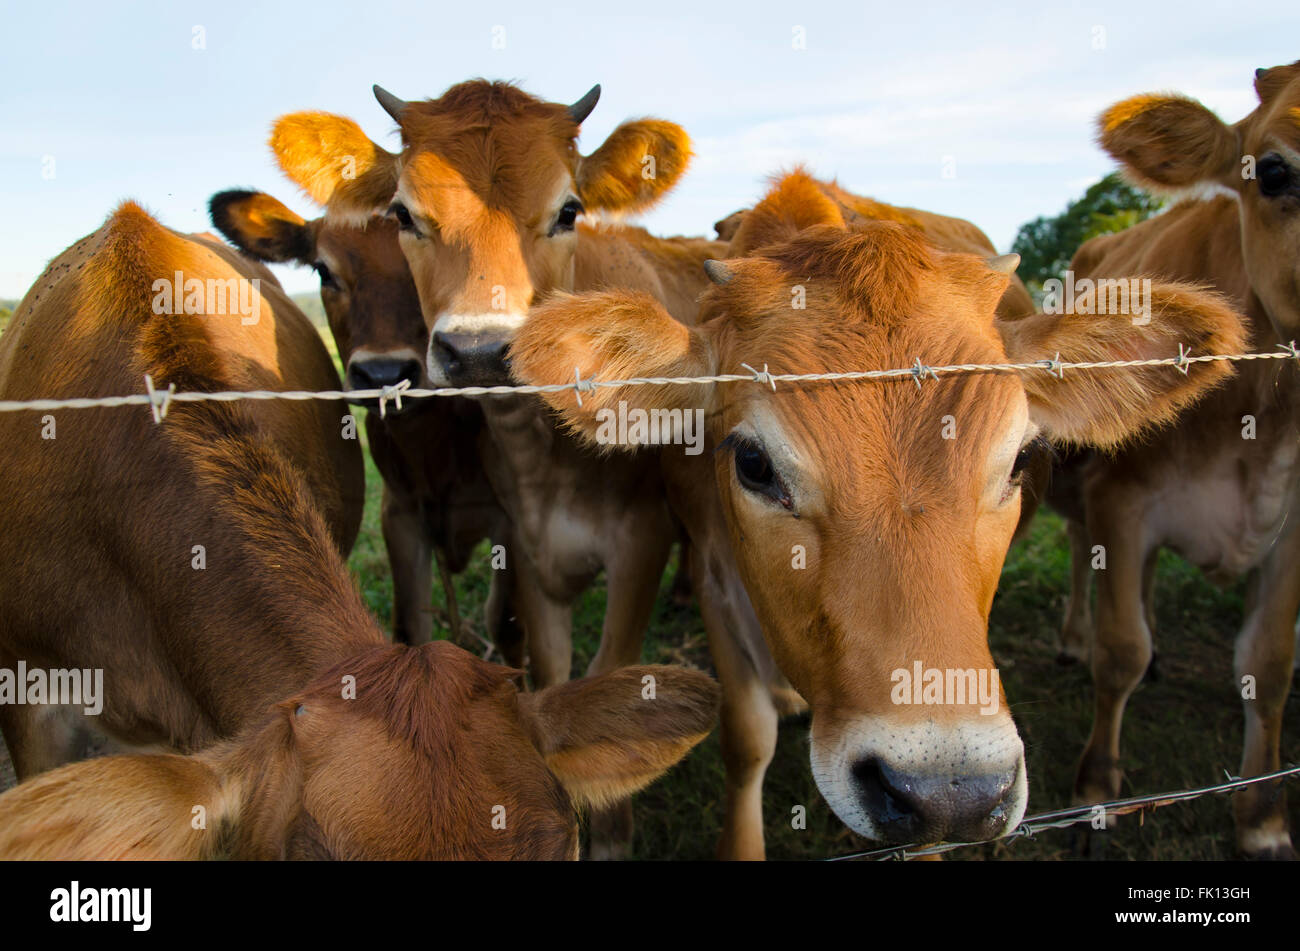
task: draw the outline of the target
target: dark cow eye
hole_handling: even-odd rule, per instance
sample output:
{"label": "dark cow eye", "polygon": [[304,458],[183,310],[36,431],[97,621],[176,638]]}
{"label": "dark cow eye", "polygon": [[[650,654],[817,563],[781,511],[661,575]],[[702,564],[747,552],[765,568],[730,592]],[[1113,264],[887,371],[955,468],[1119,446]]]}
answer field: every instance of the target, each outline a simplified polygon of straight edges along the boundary
{"label": "dark cow eye", "polygon": [[734,453],[736,477],[743,487],[753,493],[763,495],[789,509],[793,509],[793,502],[789,492],[772,465],[770,458],[760,445],[733,433],[718,448],[730,447]]}
{"label": "dark cow eye", "polygon": [[400,202],[394,202],[389,209],[389,214],[397,220],[400,229],[411,233],[418,234],[413,218],[406,206]]}
{"label": "dark cow eye", "polygon": [[562,233],[574,231],[577,217],[584,212],[583,205],[576,199],[569,199],[562,207],[550,232],[551,236]]}
{"label": "dark cow eye", "polygon": [[1030,460],[1034,446],[1031,443],[1020,450],[1013,464],[1010,480],[1013,485],[1019,485],[1023,478],[1024,470]]}
{"label": "dark cow eye", "polygon": [[1287,190],[1290,183],[1290,170],[1285,160],[1279,154],[1273,153],[1264,158],[1259,164],[1257,172],[1261,193],[1269,197],[1274,197]]}
{"label": "dark cow eye", "polygon": [[332,273],[327,265],[322,261],[315,261],[312,266],[320,278],[321,286],[334,289],[338,286]]}

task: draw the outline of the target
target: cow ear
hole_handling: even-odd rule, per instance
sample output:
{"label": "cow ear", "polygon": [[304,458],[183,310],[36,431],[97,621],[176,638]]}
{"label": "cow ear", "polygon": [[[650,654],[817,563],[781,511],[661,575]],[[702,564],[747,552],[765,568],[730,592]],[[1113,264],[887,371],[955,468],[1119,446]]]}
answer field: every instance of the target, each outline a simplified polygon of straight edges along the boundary
{"label": "cow ear", "polygon": [[594,153],[581,159],[577,176],[577,187],[580,198],[586,209],[626,213],[640,212],[656,204],[680,179],[686,170],[692,156],[689,136],[680,126],[663,120],[643,119],[621,124]]}
{"label": "cow ear", "polygon": [[344,224],[362,225],[373,215],[387,211],[397,187],[397,157],[372,142],[355,122],[344,117],[322,112],[299,112],[280,117],[273,126],[270,145],[284,173],[318,203],[326,206],[328,219]]}
{"label": "cow ear", "polygon": [[[1059,359],[1064,363],[1142,360],[1178,357],[1180,345],[1193,356],[1243,352],[1247,345],[1244,324],[1225,297],[1191,285],[1153,283],[1143,313],[1038,315],[997,322],[1008,357],[1019,364]],[[1226,361],[1191,364],[1185,373],[1175,366],[1133,367],[1064,371],[1060,378],[1043,369],[1022,372],[1031,418],[1055,441],[1112,449],[1148,429],[1171,421],[1180,411],[1233,373],[1233,365]]]}
{"label": "cow ear", "polygon": [[128,859],[165,860],[198,859],[210,854],[228,805],[219,776],[211,766],[198,758],[175,755],[110,756],[79,762],[33,777],[0,796],[0,860],[27,859],[50,860],[105,860]]}
{"label": "cow ear", "polygon": [[230,190],[213,195],[209,203],[209,214],[214,227],[233,244],[246,254],[265,262],[292,262],[311,265],[315,258],[314,229],[301,217],[271,196],[261,192]]}
{"label": "cow ear", "polygon": [[519,696],[520,710],[550,771],[556,775],[578,808],[602,808],[629,796],[659,777],[709,734],[717,719],[720,695],[717,683],[701,672],[674,666],[633,666]]}
{"label": "cow ear", "polygon": [[[534,308],[510,344],[510,364],[515,377],[526,384],[572,384],[576,378],[612,381],[643,377],[687,377],[711,375],[715,370],[711,343],[701,330],[688,328],[671,317],[659,302],[646,293],[620,291],[557,296]],[[540,394],[559,413],[568,429],[595,443],[602,421],[623,402],[629,411],[706,409],[713,389],[710,383],[605,386],[581,393],[581,401],[572,390]]]}
{"label": "cow ear", "polygon": [[1158,191],[1178,190],[1211,181],[1233,186],[1242,181],[1237,171],[1240,148],[1236,132],[1200,103],[1187,97],[1164,95],[1142,95],[1112,105],[1098,119],[1099,144],[1113,157],[1123,165],[1128,175],[1140,185]]}

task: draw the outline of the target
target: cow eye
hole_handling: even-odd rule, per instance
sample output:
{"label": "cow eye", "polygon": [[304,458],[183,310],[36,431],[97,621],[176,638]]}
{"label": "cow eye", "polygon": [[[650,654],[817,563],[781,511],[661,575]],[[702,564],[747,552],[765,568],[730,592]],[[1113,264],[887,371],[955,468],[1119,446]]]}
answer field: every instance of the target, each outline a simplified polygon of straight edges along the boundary
{"label": "cow eye", "polygon": [[773,467],[769,456],[757,443],[749,441],[734,433],[717,448],[730,447],[734,452],[736,478],[744,488],[753,493],[765,496],[789,509],[793,509],[793,501],[784,483]]}
{"label": "cow eye", "polygon": [[1290,182],[1290,169],[1282,156],[1273,153],[1266,156],[1259,164],[1257,172],[1261,193],[1268,197],[1275,197],[1286,190]]}
{"label": "cow eye", "polygon": [[554,224],[550,232],[550,236],[573,231],[575,227],[577,217],[584,212],[584,208],[580,201],[570,198],[561,208]]}
{"label": "cow eye", "polygon": [[412,216],[406,206],[400,202],[394,202],[389,209],[389,214],[397,220],[400,230],[418,235],[419,234]]}
{"label": "cow eye", "polygon": [[337,289],[338,286],[334,276],[325,262],[317,260],[312,266],[320,278],[321,286],[333,289]]}
{"label": "cow eye", "polygon": [[1010,482],[1014,485],[1019,485],[1023,479],[1024,471],[1032,455],[1034,445],[1031,443],[1020,450],[1015,460],[1011,471]]}

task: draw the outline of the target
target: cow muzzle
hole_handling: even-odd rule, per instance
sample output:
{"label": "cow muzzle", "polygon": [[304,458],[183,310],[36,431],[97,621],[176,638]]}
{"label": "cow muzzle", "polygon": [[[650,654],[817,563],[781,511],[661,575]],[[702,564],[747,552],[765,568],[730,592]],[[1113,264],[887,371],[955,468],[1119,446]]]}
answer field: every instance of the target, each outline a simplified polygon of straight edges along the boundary
{"label": "cow muzzle", "polygon": [[1027,801],[1027,785],[1022,743],[1008,714],[985,721],[952,722],[928,721],[898,724],[881,717],[859,717],[822,731],[814,717],[811,759],[819,790],[841,820],[860,835],[888,844],[989,840],[1013,829],[1023,817]]}
{"label": "cow muzzle", "polygon": [[[346,375],[346,384],[349,390],[378,390],[398,385],[405,381],[412,388],[420,387],[423,377],[423,368],[417,353],[409,349],[389,354],[356,354],[349,360]],[[350,403],[368,408],[377,408],[380,400],[373,398],[350,398]],[[398,412],[394,402],[389,400],[387,412]]]}

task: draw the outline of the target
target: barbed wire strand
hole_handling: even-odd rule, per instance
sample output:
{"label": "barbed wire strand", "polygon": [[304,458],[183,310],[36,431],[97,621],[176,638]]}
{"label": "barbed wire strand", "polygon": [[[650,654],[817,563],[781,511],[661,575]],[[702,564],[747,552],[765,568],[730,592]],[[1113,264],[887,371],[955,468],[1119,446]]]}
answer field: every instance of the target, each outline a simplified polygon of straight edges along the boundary
{"label": "barbed wire strand", "polygon": [[1179,343],[1179,356],[1138,360],[1087,362],[1063,362],[1058,353],[1054,359],[1021,363],[926,366],[918,357],[912,367],[838,372],[770,374],[766,363],[761,371],[742,363],[749,372],[689,377],[636,377],[619,380],[584,379],[577,368],[572,383],[539,385],[527,384],[425,388],[412,387],[409,381],[374,389],[309,391],[295,390],[276,391],[270,390],[195,392],[176,392],[174,384],[164,391],[156,390],[150,375],[145,375],[145,392],[120,396],[19,400],[0,400],[0,412],[103,408],[142,405],[150,406],[156,423],[161,423],[172,404],[192,402],[232,402],[242,400],[377,400],[383,417],[390,402],[399,410],[403,399],[442,397],[574,392],[580,406],[582,395],[600,388],[655,385],[688,385],[702,383],[752,382],[776,388],[776,383],[839,382],[912,378],[919,388],[926,377],[937,380],[942,375],[1044,371],[1062,379],[1066,370],[1077,371],[1172,366],[1185,373],[1191,365],[1200,363],[1295,359],[1300,362],[1300,353],[1294,340],[1277,351],[1194,356]]}
{"label": "barbed wire strand", "polygon": [[1230,776],[1228,782],[1206,787],[1134,797],[1096,804],[1082,805],[1040,814],[1023,820],[1016,828],[1000,836],[980,842],[947,842],[929,846],[913,845],[897,846],[833,857],[826,861],[871,860],[903,860],[1024,837],[1031,838],[1038,832],[1063,828],[1091,821],[1098,816],[1120,815],[1150,811],[1177,802],[1195,799],[1206,795],[1217,794],[1264,782],[1300,775],[1300,765],[1293,765],[1274,772],[1244,779]]}

